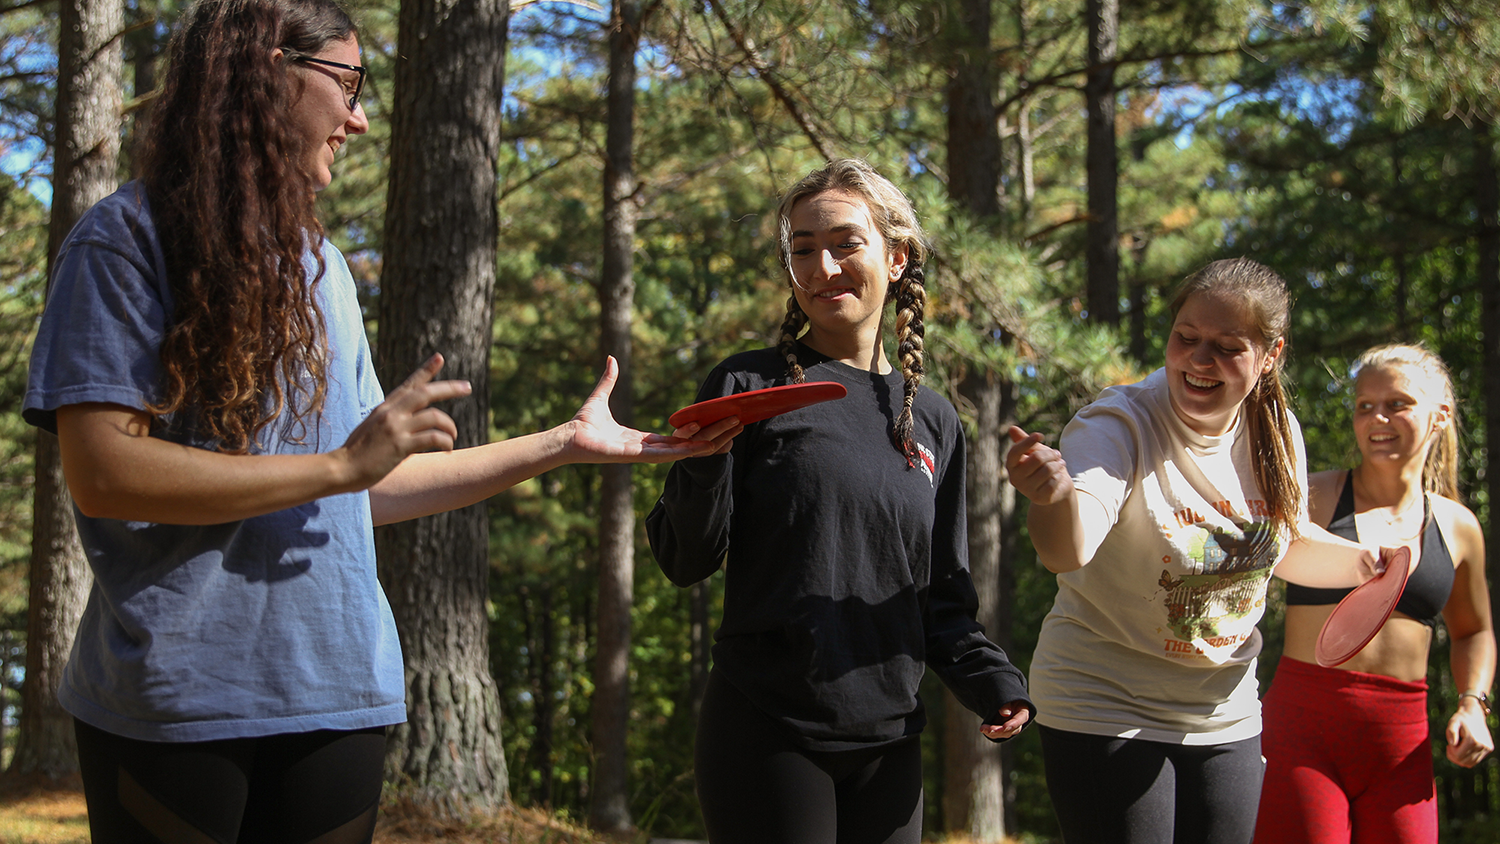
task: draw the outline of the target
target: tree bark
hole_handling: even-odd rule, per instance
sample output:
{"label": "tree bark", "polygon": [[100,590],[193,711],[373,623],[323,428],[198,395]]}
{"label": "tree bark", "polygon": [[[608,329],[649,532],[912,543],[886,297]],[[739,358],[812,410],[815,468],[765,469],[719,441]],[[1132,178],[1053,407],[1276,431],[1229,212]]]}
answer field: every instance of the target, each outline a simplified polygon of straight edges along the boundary
{"label": "tree bark", "polygon": [[[629,667],[633,590],[635,517],[630,465],[621,464],[602,467],[597,651],[591,727],[595,761],[589,825],[602,831],[625,832],[632,828],[629,805],[627,745],[630,706]],[[606,109],[606,155],[603,189],[604,236],[601,281],[599,285],[601,350],[617,359],[621,373],[610,399],[615,418],[625,425],[633,425],[634,407],[631,361],[631,327],[634,297],[633,253],[637,216],[633,159],[636,59],[643,13],[635,0],[615,0],[608,36],[609,72]]]}
{"label": "tree bark", "polygon": [[[968,541],[971,573],[980,604],[978,619],[993,640],[999,628],[999,588],[1001,537],[1000,504],[1003,464],[999,463],[1001,440],[1005,431],[1000,427],[1003,390],[1002,380],[996,373],[975,371],[965,378],[960,389],[975,409],[975,434],[967,451],[967,491]],[[950,692],[946,695],[945,742],[946,771],[943,798],[945,824],[949,831],[966,833],[974,842],[998,842],[1005,836],[1004,777],[1000,748],[978,733],[975,717]]]}
{"label": "tree bark", "polygon": [[1086,239],[1087,273],[1086,298],[1090,319],[1113,326],[1119,322],[1119,279],[1117,190],[1118,160],[1115,126],[1115,99],[1114,74],[1118,48],[1118,0],[1087,0],[1088,36],[1088,67],[1085,86],[1087,109],[1087,150],[1086,154],[1088,218]]}
{"label": "tree bark", "polygon": [[[37,431],[25,677],[16,749],[6,779],[59,785],[72,782],[78,771],[72,717],[58,706],[56,693],[92,580],[76,532],[72,502],[63,479],[57,441],[53,434]],[[118,0],[61,0],[59,11],[59,54],[52,208],[49,229],[49,285],[57,250],[80,215],[117,188],[122,61],[119,37],[123,24],[123,4]]]}
{"label": "tree bark", "polygon": [[[961,0],[953,5],[951,51],[954,61],[947,91],[949,195],[955,206],[980,219],[996,221],[1000,212],[999,189],[1002,167],[995,97],[997,82],[991,58],[991,0]],[[996,630],[1001,523],[998,456],[1003,430],[997,427],[1001,376],[989,371],[970,372],[958,390],[977,411],[976,432],[967,449],[967,501],[969,562],[979,601],[978,618],[992,637]],[[945,693],[945,760],[943,794],[944,825],[949,831],[963,832],[976,842],[999,841],[1005,834],[1003,771],[999,748],[979,734],[975,718],[950,691]]]}
{"label": "tree bark", "polygon": [[947,115],[949,195],[957,206],[980,218],[998,216],[1001,163],[1000,143],[995,102],[995,80],[990,54],[991,0],[960,0],[953,9],[957,17],[953,20],[952,53],[955,62],[947,88]]}
{"label": "tree bark", "polygon": [[[487,440],[489,354],[497,251],[497,167],[509,0],[403,0],[400,10],[393,100],[391,154],[376,356],[383,384],[395,386],[435,351],[448,359],[442,377],[470,380],[474,394],[445,408],[458,426],[458,447],[478,445]],[[488,522],[483,504],[376,530],[380,575],[397,622],[405,660],[409,721],[393,730],[388,747],[386,775],[418,805],[436,814],[459,817],[508,802],[507,773],[501,740],[500,703],[488,662]]]}

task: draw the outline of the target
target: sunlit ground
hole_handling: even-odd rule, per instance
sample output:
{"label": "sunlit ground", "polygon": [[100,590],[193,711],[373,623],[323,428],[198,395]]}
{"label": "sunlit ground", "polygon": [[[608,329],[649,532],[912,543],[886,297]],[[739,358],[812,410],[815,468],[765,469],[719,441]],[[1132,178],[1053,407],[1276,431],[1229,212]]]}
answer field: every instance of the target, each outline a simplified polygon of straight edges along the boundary
{"label": "sunlit ground", "polygon": [[[440,823],[401,815],[399,809],[391,807],[383,812],[375,840],[379,844],[427,844],[431,842],[458,844],[544,844],[592,844],[603,841],[587,832],[549,818],[542,813],[526,810],[508,811],[472,824],[461,825]],[[0,797],[0,844],[89,844],[89,836],[85,803],[81,794],[70,792],[49,792],[17,797]]]}
{"label": "sunlit ground", "polygon": [[0,799],[0,844],[87,844],[89,838],[85,805],[81,794],[69,792],[39,793],[16,800],[9,798]]}
{"label": "sunlit ground", "polygon": [[[611,841],[533,810],[508,810],[487,819],[464,825],[436,822],[404,815],[398,806],[386,806],[374,839],[377,844],[576,844],[604,844]],[[48,792],[19,797],[0,797],[0,844],[89,844],[89,837],[85,804],[81,794],[72,792]],[[968,838],[947,838],[942,844],[971,844]],[[642,837],[628,844],[647,844]]]}

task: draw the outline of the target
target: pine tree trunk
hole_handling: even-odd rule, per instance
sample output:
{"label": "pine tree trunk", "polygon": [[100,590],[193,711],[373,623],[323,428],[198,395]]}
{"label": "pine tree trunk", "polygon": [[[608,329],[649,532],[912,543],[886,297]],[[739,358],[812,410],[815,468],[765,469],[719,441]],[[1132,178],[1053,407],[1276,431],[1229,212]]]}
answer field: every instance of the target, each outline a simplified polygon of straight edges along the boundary
{"label": "pine tree trunk", "polygon": [[[962,0],[951,7],[955,13],[951,40],[954,62],[948,87],[947,159],[949,171],[948,193],[955,205],[977,218],[992,221],[999,217],[999,191],[1002,160],[995,101],[996,81],[991,53],[991,0]],[[967,449],[967,490],[968,544],[970,569],[979,598],[978,620],[994,636],[1000,594],[997,585],[1000,557],[999,466],[997,459],[1004,431],[997,427],[1001,378],[996,373],[975,371],[964,379],[958,390],[976,410],[976,432]],[[942,803],[945,828],[966,834],[976,842],[999,841],[1005,835],[1004,778],[999,748],[979,733],[977,720],[950,691],[945,693],[945,755]]]}
{"label": "pine tree trunk", "polygon": [[[9,780],[60,784],[78,773],[72,719],[57,703],[56,692],[91,585],[91,576],[77,537],[71,500],[63,480],[57,441],[53,434],[37,431],[25,678],[16,751],[6,775]],[[52,210],[49,231],[49,285],[55,253],[79,216],[117,187],[122,61],[118,38],[123,25],[123,6],[120,0],[61,0],[59,11],[59,54]]]}
{"label": "pine tree trunk", "polygon": [[[980,604],[978,619],[993,640],[999,627],[998,609],[1001,541],[1000,503],[1003,465],[999,460],[1004,429],[1000,427],[1002,380],[994,373],[972,372],[964,381],[960,389],[975,409],[975,433],[967,450],[967,489],[968,543],[971,573]],[[951,693],[946,694],[945,743],[946,771],[943,800],[945,824],[950,831],[964,832],[975,842],[998,842],[1005,835],[1001,748],[979,734],[977,720]]]}
{"label": "pine tree trunk", "polygon": [[956,205],[981,219],[998,216],[1001,163],[1000,142],[995,101],[995,76],[991,58],[991,0],[959,0],[950,10],[957,16],[950,23],[953,67],[947,89],[948,194]]}
{"label": "pine tree trunk", "polygon": [[[390,171],[376,357],[382,382],[391,389],[433,353],[441,352],[448,361],[440,377],[470,380],[473,396],[444,406],[457,425],[459,447],[478,445],[487,440],[489,354],[497,251],[497,167],[509,0],[402,0],[394,85]],[[492,808],[508,802],[507,773],[501,740],[500,703],[489,667],[488,620],[488,526],[484,504],[376,530],[380,575],[397,622],[406,665],[408,721],[393,731],[388,748],[387,774],[409,797],[431,812],[461,817],[471,810]]]}
{"label": "pine tree trunk", "polygon": [[1117,58],[1119,0],[1087,0],[1088,38],[1088,67],[1085,86],[1088,118],[1086,155],[1088,219],[1087,228],[1087,306],[1091,320],[1110,326],[1119,322],[1119,279],[1117,190],[1118,158],[1115,130],[1115,109],[1114,64]]}
{"label": "pine tree trunk", "polygon": [[[626,832],[632,828],[629,804],[627,745],[630,705],[629,668],[634,562],[635,517],[630,465],[603,466],[601,496],[598,633],[591,731],[595,760],[589,819],[592,828],[612,832]],[[624,425],[633,425],[634,407],[631,361],[631,326],[634,296],[633,253],[637,217],[633,163],[636,55],[640,38],[641,10],[635,0],[615,0],[608,39],[609,67],[604,184],[604,238],[600,287],[602,352],[617,358],[621,374],[610,399],[614,417]]]}

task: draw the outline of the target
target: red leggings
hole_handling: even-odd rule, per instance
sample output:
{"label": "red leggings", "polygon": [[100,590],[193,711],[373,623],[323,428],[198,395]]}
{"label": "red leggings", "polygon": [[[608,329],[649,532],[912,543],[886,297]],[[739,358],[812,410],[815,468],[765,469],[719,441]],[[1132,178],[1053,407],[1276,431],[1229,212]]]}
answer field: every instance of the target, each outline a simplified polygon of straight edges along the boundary
{"label": "red leggings", "polygon": [[1282,656],[1263,704],[1263,751],[1267,764],[1256,831],[1256,842],[1327,844],[1426,844],[1438,842],[1436,801],[1426,702],[1426,681],[1408,682],[1380,675],[1330,669]]}

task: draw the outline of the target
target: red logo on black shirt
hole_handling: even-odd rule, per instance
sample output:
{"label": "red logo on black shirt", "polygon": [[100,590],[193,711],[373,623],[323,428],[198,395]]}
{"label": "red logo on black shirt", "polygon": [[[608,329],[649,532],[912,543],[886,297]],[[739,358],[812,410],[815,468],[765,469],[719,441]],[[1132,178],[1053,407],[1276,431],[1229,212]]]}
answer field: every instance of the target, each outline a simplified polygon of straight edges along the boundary
{"label": "red logo on black shirt", "polygon": [[920,460],[918,466],[928,478],[930,483],[935,487],[935,458],[933,452],[925,446],[916,442],[916,447]]}

